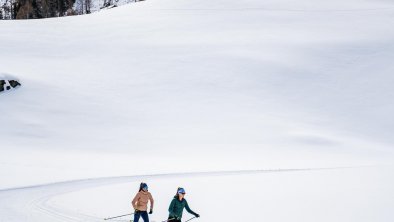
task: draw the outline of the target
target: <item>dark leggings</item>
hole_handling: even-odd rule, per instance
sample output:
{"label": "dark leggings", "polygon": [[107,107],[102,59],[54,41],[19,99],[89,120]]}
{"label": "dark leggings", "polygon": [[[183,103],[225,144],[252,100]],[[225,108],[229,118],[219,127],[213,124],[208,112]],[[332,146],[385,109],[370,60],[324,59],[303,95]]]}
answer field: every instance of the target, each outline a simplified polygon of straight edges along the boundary
{"label": "dark leggings", "polygon": [[142,218],[144,222],[149,222],[149,219],[147,211],[138,211],[138,212],[134,214],[134,222],[138,222],[140,217],[142,217]]}

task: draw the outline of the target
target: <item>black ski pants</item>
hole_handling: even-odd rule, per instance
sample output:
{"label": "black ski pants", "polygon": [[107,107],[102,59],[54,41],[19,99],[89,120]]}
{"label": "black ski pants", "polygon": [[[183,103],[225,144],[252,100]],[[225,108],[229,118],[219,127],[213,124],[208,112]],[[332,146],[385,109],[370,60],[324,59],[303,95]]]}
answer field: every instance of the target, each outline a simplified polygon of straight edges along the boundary
{"label": "black ski pants", "polygon": [[144,222],[149,222],[149,219],[147,211],[139,211],[135,213],[134,216],[134,222],[138,222],[140,218],[141,216]]}

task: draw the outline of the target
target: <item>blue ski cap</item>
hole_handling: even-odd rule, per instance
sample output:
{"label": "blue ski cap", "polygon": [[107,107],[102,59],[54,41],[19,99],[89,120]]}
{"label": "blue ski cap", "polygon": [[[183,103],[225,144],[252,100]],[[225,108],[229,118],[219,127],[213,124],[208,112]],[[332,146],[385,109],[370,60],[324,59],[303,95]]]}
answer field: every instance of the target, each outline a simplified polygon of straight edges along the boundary
{"label": "blue ski cap", "polygon": [[178,194],[185,194],[185,189],[183,188],[178,188]]}
{"label": "blue ski cap", "polygon": [[143,186],[143,190],[146,190],[147,192],[148,188],[148,184],[147,186],[146,182]]}

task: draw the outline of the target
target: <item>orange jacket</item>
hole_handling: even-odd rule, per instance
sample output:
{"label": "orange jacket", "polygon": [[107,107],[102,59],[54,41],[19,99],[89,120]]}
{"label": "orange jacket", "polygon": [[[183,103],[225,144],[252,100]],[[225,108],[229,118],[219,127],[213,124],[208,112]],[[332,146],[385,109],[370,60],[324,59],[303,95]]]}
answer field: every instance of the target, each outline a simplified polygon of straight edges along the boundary
{"label": "orange jacket", "polygon": [[150,209],[153,209],[154,203],[153,197],[152,196],[150,192],[146,191],[141,191],[139,192],[138,192],[132,201],[132,205],[134,209],[141,211],[147,211],[148,200],[149,202],[150,200]]}

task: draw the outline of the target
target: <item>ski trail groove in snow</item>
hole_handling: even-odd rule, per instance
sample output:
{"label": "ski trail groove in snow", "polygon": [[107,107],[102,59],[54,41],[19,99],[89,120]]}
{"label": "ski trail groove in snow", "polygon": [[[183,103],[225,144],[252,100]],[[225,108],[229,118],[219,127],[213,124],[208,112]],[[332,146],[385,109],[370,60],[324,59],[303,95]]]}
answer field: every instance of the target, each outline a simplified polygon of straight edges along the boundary
{"label": "ski trail groove in snow", "polygon": [[40,218],[50,218],[51,221],[102,221],[102,218],[100,218],[90,215],[83,214],[79,212],[72,212],[69,210],[56,208],[55,206],[51,205],[50,200],[55,197],[67,193],[85,189],[108,185],[132,182],[138,181],[150,178],[166,178],[187,177],[210,176],[217,176],[240,175],[250,174],[271,173],[279,173],[301,171],[307,171],[330,170],[352,168],[359,168],[357,167],[332,167],[330,168],[309,168],[287,169],[248,170],[234,171],[197,172],[189,173],[178,173],[156,174],[130,176],[110,177],[91,179],[85,179],[60,182],[38,185],[14,188],[0,190],[0,212],[6,210],[5,208],[11,208],[14,214],[12,218],[17,220],[19,219],[28,218],[33,219],[31,221],[37,221],[30,217],[34,215]]}
{"label": "ski trail groove in snow", "polygon": [[175,173],[153,174],[140,175],[128,176],[106,177],[98,178],[92,178],[73,180],[42,184],[29,186],[18,187],[12,188],[0,189],[0,193],[2,192],[19,190],[26,189],[30,189],[47,187],[68,185],[75,184],[87,184],[94,183],[98,185],[106,185],[115,183],[119,182],[120,183],[124,182],[130,179],[142,178],[163,177],[169,177],[192,176],[222,176],[242,174],[264,173],[283,172],[301,171],[316,170],[328,170],[341,169],[352,168],[369,167],[373,166],[351,166],[349,167],[334,167],[312,168],[276,169],[250,170],[223,171],[201,172],[193,172]]}

